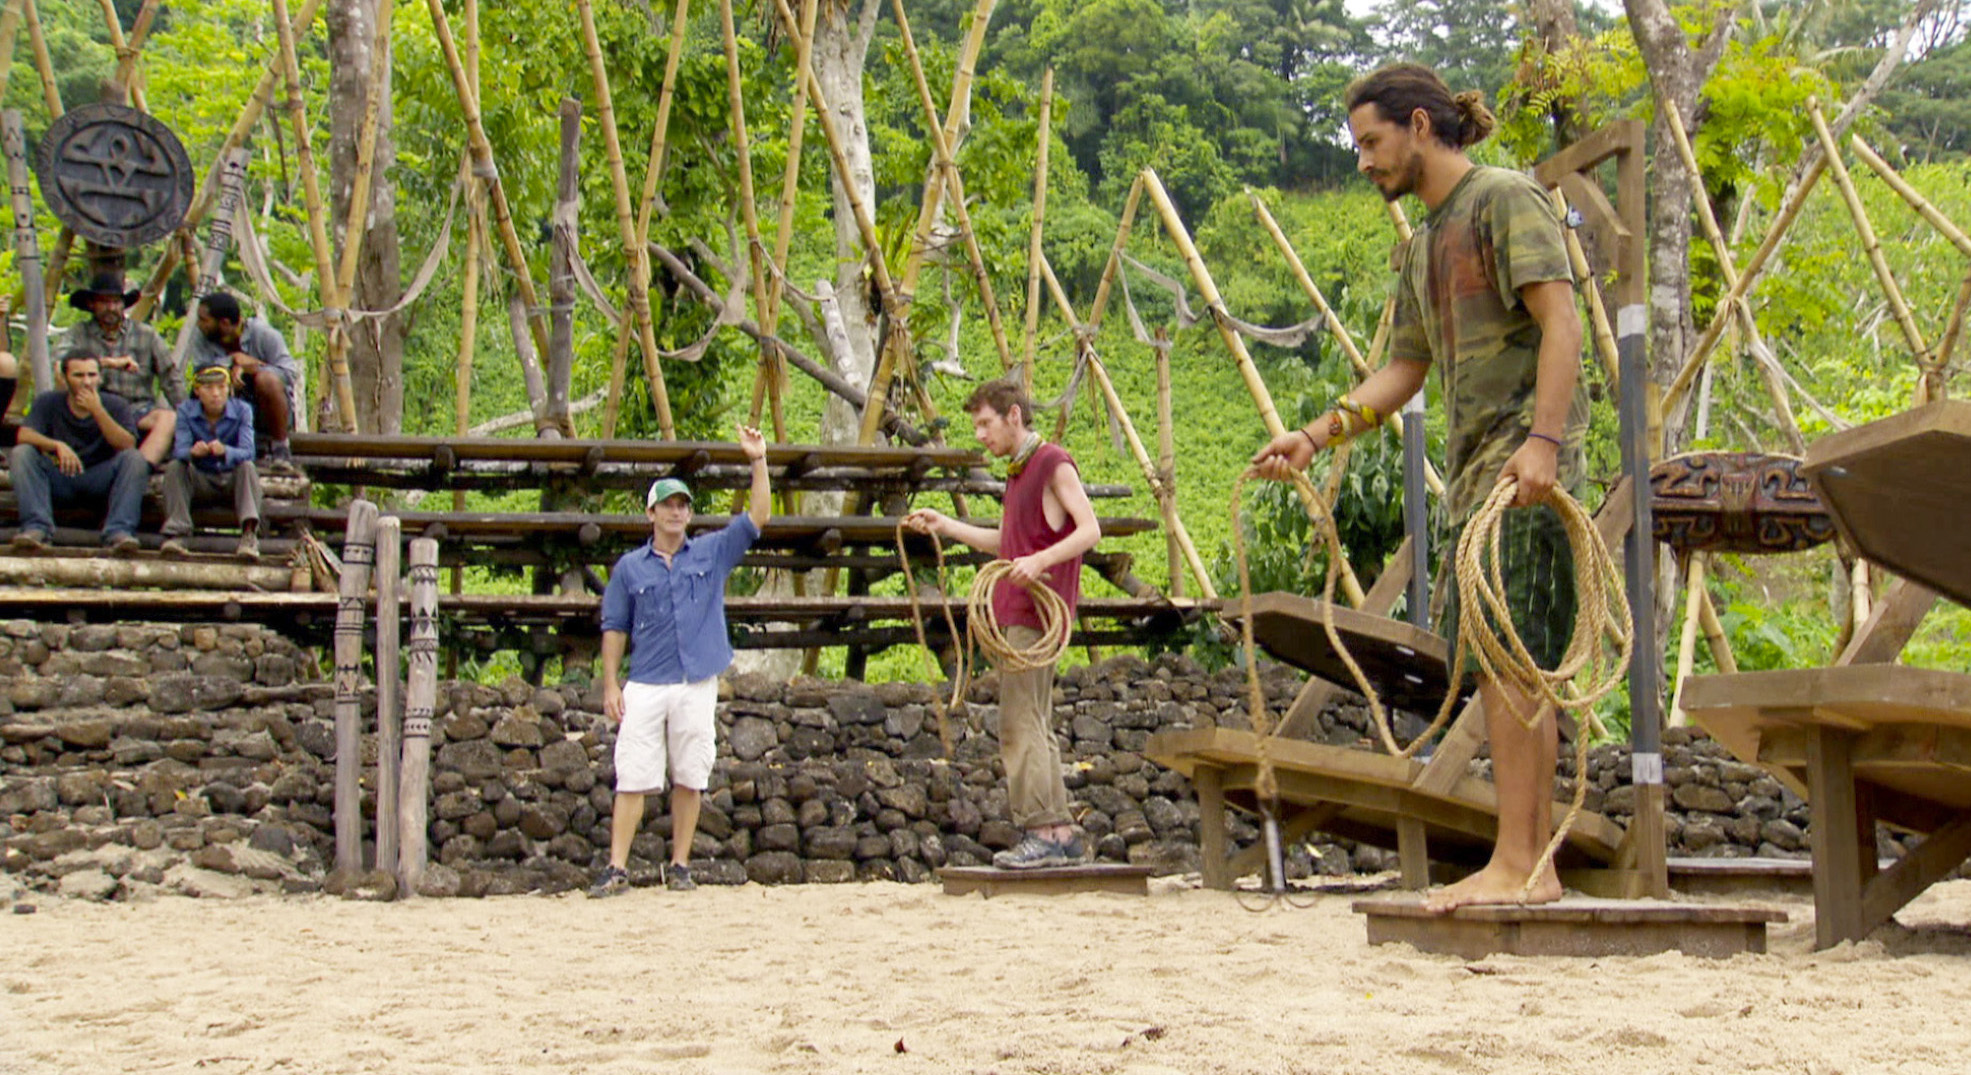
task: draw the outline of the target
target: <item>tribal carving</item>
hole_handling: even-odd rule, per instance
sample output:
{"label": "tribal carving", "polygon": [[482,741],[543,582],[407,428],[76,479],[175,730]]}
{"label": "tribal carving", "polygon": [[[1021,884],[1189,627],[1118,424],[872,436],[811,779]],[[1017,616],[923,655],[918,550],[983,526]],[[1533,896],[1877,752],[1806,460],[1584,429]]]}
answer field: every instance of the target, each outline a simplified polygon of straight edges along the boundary
{"label": "tribal carving", "polygon": [[1653,536],[1680,552],[1782,553],[1808,549],[1832,539],[1836,532],[1832,519],[1801,470],[1802,460],[1791,456],[1760,453],[1704,452],[1674,456],[1653,466],[1651,473]]}

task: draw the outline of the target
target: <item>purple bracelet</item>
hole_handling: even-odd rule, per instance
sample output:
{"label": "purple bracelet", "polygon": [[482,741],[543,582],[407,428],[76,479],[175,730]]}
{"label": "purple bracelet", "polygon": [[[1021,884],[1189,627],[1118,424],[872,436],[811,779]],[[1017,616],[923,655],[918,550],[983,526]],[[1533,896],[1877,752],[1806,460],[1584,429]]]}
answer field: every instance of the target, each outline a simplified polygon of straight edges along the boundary
{"label": "purple bracelet", "polygon": [[1540,439],[1548,442],[1559,448],[1563,448],[1564,444],[1560,439],[1549,435],[1536,432],[1529,432],[1528,437]]}

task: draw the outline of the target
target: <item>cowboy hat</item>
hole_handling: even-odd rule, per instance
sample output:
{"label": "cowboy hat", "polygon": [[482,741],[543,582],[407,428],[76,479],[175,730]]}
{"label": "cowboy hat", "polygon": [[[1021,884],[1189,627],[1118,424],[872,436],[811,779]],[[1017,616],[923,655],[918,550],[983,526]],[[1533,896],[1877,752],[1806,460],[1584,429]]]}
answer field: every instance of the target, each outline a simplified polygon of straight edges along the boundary
{"label": "cowboy hat", "polygon": [[69,302],[72,307],[87,312],[90,308],[90,302],[96,295],[121,295],[125,309],[135,305],[141,297],[141,289],[123,290],[123,280],[117,275],[104,273],[96,275],[88,287],[77,289],[69,295]]}

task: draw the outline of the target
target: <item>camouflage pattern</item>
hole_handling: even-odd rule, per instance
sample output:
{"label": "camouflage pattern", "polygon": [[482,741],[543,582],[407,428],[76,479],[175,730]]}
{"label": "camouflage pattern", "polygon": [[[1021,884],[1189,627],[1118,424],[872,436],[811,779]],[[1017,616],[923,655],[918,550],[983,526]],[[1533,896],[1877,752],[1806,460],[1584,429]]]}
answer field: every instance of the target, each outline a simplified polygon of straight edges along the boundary
{"label": "camouflage pattern", "polygon": [[[1563,520],[1554,509],[1544,504],[1506,512],[1501,519],[1498,560],[1507,611],[1528,653],[1542,669],[1556,669],[1571,642],[1579,607],[1571,549]],[[1457,547],[1465,528],[1461,525],[1451,532],[1433,585],[1434,629],[1455,643],[1462,608],[1452,571]],[[1477,612],[1492,621],[1491,610],[1482,608]]]}
{"label": "camouflage pattern", "polygon": [[58,359],[76,356],[102,358],[128,355],[137,362],[135,370],[103,368],[101,372],[101,390],[116,394],[129,402],[139,418],[159,404],[157,396],[160,391],[172,409],[187,398],[186,387],[171,358],[171,350],[149,324],[125,319],[114,344],[108,341],[97,323],[91,318],[72,325],[64,334]]}
{"label": "camouflage pattern", "polygon": [[[1519,290],[1532,283],[1573,280],[1561,222],[1545,191],[1527,175],[1504,169],[1474,166],[1425,221],[1401,253],[1390,348],[1391,358],[1434,363],[1439,370],[1447,412],[1447,505],[1451,519],[1460,524],[1485,500],[1505,463],[1527,438],[1534,414],[1540,328],[1519,300]],[[1564,488],[1577,489],[1585,464],[1581,444],[1587,421],[1586,393],[1577,386],[1559,458],[1559,481]]]}

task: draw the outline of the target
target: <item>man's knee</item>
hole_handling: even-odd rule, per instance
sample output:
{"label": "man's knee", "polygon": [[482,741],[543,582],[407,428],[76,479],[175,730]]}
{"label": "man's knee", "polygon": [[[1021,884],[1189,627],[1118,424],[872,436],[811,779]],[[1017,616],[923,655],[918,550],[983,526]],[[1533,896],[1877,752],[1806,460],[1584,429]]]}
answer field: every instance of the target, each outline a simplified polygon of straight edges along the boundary
{"label": "man's knee", "polygon": [[155,407],[139,420],[139,428],[146,431],[169,433],[175,431],[176,421],[176,412],[164,407]]}
{"label": "man's knee", "polygon": [[147,480],[151,470],[151,464],[136,447],[119,451],[115,459],[118,477],[122,479],[135,479]]}
{"label": "man's knee", "polygon": [[10,451],[9,456],[10,468],[17,474],[28,468],[36,465],[36,460],[43,455],[40,450],[32,445],[24,443],[18,443]]}

